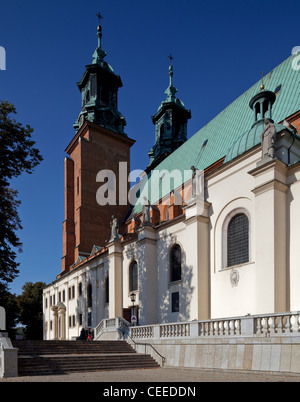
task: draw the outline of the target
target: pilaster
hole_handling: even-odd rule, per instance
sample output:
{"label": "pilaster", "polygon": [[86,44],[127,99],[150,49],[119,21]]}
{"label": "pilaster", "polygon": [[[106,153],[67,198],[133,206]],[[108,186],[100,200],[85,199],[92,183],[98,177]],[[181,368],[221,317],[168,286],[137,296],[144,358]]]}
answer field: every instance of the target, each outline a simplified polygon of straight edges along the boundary
{"label": "pilaster", "polygon": [[53,331],[54,335],[53,339],[56,340],[58,339],[58,307],[56,306],[52,306],[53,316]]}
{"label": "pilaster", "polygon": [[156,252],[156,232],[151,224],[146,224],[139,229],[138,234],[139,253],[144,257],[139,259],[139,323],[142,325],[147,323],[148,324],[157,323],[157,275]]}
{"label": "pilaster", "polygon": [[252,190],[255,195],[255,234],[254,238],[256,243],[255,247],[256,253],[255,257],[256,267],[256,313],[262,313],[267,311],[271,313],[287,311],[289,308],[288,304],[287,277],[287,241],[286,237],[287,223],[287,198],[286,194],[288,189],[286,182],[287,169],[286,165],[276,158],[259,166],[249,172],[255,179],[255,188]]}
{"label": "pilaster", "polygon": [[110,318],[123,316],[123,289],[122,266],[122,247],[120,241],[113,241],[108,244],[109,273],[109,316]]}
{"label": "pilaster", "polygon": [[200,199],[196,198],[189,201],[187,206],[185,207],[186,217],[185,226],[186,224],[186,236],[188,240],[188,250],[186,250],[187,259],[186,264],[194,267],[196,285],[197,293],[193,303],[193,308],[197,315],[190,318],[200,320],[210,318],[210,285],[209,240],[209,209],[211,204]]}

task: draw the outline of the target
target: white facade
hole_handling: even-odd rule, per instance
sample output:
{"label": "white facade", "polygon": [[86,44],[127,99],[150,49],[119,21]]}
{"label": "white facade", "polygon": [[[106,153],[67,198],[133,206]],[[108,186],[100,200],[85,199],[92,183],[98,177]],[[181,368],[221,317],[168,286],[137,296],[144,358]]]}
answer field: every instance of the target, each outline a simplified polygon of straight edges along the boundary
{"label": "white facade", "polygon": [[[55,281],[44,289],[44,339],[78,337],[82,328],[95,328],[103,318],[123,317],[123,309],[131,308],[130,267],[134,260],[137,264],[138,275],[135,304],[138,308],[138,321],[139,325],[199,320],[300,310],[300,271],[299,267],[300,251],[298,244],[300,236],[300,162],[287,166],[280,146],[275,159],[261,163],[261,146],[256,146],[205,176],[205,203],[200,205],[196,199],[185,206],[185,214],[158,226],[144,225],[137,230],[136,237],[127,241],[110,243],[105,251],[91,256],[65,275]],[[229,221],[238,214],[244,214],[249,221],[248,244],[249,256],[246,262],[228,267],[227,247]],[[176,243],[181,248],[181,278],[172,282],[170,252]],[[300,149],[298,141],[293,147],[295,160],[300,160]]]}

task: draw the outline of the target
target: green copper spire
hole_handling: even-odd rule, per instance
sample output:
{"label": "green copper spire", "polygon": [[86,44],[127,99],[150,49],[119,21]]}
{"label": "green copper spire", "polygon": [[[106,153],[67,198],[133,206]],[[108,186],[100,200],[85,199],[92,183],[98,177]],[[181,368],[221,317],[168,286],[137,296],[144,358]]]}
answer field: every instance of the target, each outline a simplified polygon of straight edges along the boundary
{"label": "green copper spire", "polygon": [[89,121],[125,136],[124,127],[126,123],[124,116],[118,110],[118,90],[122,85],[121,77],[114,73],[113,69],[104,59],[106,53],[102,48],[102,28],[100,24],[102,17],[98,12],[99,23],[97,30],[98,45],[93,55],[93,59],[91,64],[85,66],[85,71],[81,79],[77,84],[82,96],[81,110],[74,126],[77,132],[83,125],[85,121]]}
{"label": "green copper spire", "polygon": [[178,92],[173,83],[173,68],[172,63],[173,57],[169,55],[170,62],[169,69],[169,85],[165,92],[167,96],[165,100],[160,105],[156,114],[152,118],[153,123],[155,126],[155,143],[148,153],[150,160],[150,166],[155,162],[158,162],[171,153],[180,146],[187,140],[187,120],[191,118],[191,114],[190,110],[186,110],[183,103],[174,95]]}

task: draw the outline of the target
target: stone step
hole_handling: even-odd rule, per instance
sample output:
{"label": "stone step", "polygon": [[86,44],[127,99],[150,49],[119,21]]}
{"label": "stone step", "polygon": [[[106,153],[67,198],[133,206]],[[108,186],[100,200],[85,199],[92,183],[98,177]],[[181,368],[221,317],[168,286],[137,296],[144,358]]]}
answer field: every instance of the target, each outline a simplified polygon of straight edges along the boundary
{"label": "stone step", "polygon": [[37,341],[13,341],[13,346],[19,349],[19,355],[37,354],[41,355],[48,354],[61,354],[74,353],[75,350],[77,354],[80,353],[120,353],[124,352],[129,353],[134,353],[134,351],[128,343],[124,341],[113,341],[109,342],[95,341],[60,341]]}
{"label": "stone step", "polygon": [[158,368],[159,366],[155,360],[149,355],[136,353],[130,345],[124,341],[31,341],[13,341],[14,347],[19,348],[18,366],[19,376],[26,376],[60,374],[74,372],[80,372],[110,370],[143,369],[141,368]]}
{"label": "stone step", "polygon": [[104,356],[100,357],[96,356],[91,357],[81,356],[70,356],[62,358],[58,357],[19,358],[19,376],[30,375],[39,375],[75,372],[113,370],[156,368],[159,366],[150,355],[141,355],[137,354],[133,355],[129,354],[128,355],[118,356]]}

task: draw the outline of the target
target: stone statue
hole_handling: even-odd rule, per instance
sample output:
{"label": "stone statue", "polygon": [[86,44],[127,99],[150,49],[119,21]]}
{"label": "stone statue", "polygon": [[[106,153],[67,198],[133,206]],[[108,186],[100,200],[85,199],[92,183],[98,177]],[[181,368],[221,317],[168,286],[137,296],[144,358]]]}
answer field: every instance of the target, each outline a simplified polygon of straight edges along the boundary
{"label": "stone statue", "polygon": [[263,131],[261,136],[262,150],[262,159],[274,159],[275,155],[276,145],[276,129],[273,123],[270,119],[264,119],[265,127]]}
{"label": "stone statue", "polygon": [[111,228],[111,236],[110,241],[119,241],[119,224],[117,219],[113,214],[112,217],[110,224]]}
{"label": "stone statue", "polygon": [[144,196],[145,203],[143,204],[143,208],[142,212],[143,216],[143,225],[149,225],[150,223],[150,204],[149,200],[145,197]]}
{"label": "stone statue", "polygon": [[191,166],[191,170],[193,171],[192,176],[192,198],[200,198],[200,196],[203,196],[202,191],[201,175],[201,171],[193,166]]}

